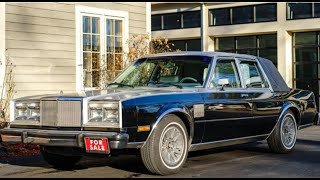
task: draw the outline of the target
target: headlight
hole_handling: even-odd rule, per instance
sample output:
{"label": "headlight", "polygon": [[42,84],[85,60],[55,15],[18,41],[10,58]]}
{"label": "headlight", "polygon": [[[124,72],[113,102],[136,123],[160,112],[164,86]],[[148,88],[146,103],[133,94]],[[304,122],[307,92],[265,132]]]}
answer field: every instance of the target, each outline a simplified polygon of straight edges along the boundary
{"label": "headlight", "polygon": [[106,103],[100,102],[94,102],[89,104],[89,122],[95,122],[114,123],[118,123],[119,121],[119,111],[118,102],[110,102]]}
{"label": "headlight", "polygon": [[14,120],[31,120],[40,121],[40,103],[38,102],[31,102],[29,103],[25,102],[17,102],[15,106],[15,116]]}

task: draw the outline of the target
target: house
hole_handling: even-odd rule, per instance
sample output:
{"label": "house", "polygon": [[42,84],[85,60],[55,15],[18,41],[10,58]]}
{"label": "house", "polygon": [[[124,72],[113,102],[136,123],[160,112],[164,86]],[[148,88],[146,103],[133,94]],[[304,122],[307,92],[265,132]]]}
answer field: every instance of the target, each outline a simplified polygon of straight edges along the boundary
{"label": "house", "polygon": [[151,3],[145,2],[99,2],[89,3],[81,2],[77,3],[69,2],[62,3],[58,2],[26,3],[0,2],[0,35],[1,71],[0,84],[2,84],[5,71],[4,61],[5,59],[5,49],[10,60],[15,66],[13,69],[15,88],[16,92],[14,97],[28,96],[37,94],[66,93],[86,89],[95,89],[98,83],[95,79],[97,75],[96,69],[102,58],[107,58],[108,62],[114,62],[116,58],[122,60],[124,55],[128,49],[126,42],[129,37],[134,34],[150,34]]}
{"label": "house", "polygon": [[289,87],[307,89],[312,90],[315,94],[319,103],[320,85],[320,70],[319,66],[320,58],[320,3],[314,2],[303,3],[283,2],[208,2],[204,3],[196,2],[182,2],[176,3],[152,2],[152,37],[165,37],[175,44],[175,48],[182,50],[222,51],[247,54],[251,54],[264,57],[272,60],[285,80]]}

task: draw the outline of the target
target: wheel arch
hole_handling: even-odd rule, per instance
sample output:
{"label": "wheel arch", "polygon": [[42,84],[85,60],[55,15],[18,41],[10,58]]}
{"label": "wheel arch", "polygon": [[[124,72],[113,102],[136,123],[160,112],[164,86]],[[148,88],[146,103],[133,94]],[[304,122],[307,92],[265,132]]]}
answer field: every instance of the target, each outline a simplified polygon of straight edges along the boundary
{"label": "wheel arch", "polygon": [[280,120],[284,115],[285,111],[290,110],[292,111],[296,119],[297,127],[298,128],[299,128],[301,121],[301,112],[299,107],[295,103],[289,102],[287,103],[285,103],[281,109],[279,118],[278,118],[277,122],[281,121]]}
{"label": "wheel arch", "polygon": [[173,107],[167,109],[160,114],[153,125],[152,126],[151,130],[146,140],[143,144],[143,145],[147,142],[154,131],[157,127],[157,126],[166,115],[172,114],[178,116],[183,122],[186,127],[188,135],[188,144],[190,145],[192,141],[194,133],[194,122],[193,117],[189,114],[191,114],[187,108],[183,107]]}

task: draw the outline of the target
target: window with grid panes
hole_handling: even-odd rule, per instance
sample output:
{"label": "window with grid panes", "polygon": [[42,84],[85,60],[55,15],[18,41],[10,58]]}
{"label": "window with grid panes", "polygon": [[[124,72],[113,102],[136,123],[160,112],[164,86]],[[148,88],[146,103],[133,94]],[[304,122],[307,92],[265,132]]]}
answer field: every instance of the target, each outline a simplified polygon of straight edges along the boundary
{"label": "window with grid panes", "polygon": [[114,18],[106,16],[100,15],[95,16],[93,15],[83,15],[82,18],[82,49],[83,71],[83,83],[85,88],[94,88],[99,86],[101,75],[99,72],[101,65],[105,65],[106,67],[107,75],[111,76],[115,76],[119,74],[123,67],[123,20],[120,18]]}

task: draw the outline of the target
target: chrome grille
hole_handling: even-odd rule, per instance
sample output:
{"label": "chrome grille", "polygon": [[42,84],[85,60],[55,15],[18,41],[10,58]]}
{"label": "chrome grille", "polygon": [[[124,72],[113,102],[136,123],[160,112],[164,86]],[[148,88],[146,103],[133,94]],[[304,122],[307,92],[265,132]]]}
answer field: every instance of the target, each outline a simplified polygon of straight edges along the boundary
{"label": "chrome grille", "polygon": [[81,125],[81,102],[79,101],[54,101],[44,100],[46,101],[41,101],[40,106],[41,115],[40,120],[42,126],[48,126],[67,127],[80,127]]}

